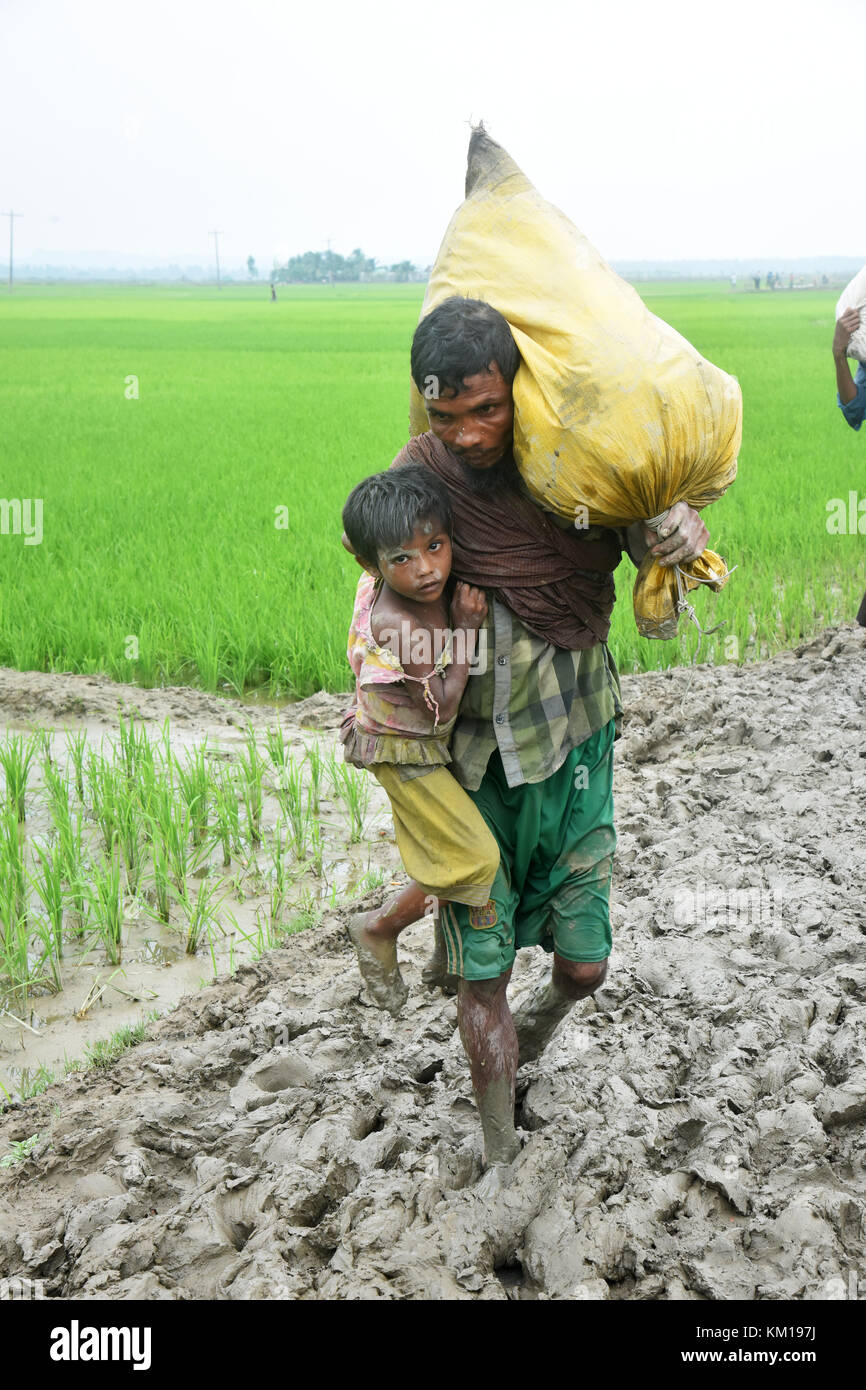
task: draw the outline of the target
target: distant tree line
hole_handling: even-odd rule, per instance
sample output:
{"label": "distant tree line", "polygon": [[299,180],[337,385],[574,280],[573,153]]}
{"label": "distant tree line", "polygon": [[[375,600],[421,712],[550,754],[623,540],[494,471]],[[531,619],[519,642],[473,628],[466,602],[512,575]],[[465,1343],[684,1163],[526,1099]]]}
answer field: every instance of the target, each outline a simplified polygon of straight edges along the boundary
{"label": "distant tree line", "polygon": [[355,282],[372,278],[387,278],[402,281],[408,281],[420,275],[411,261],[404,261],[389,267],[377,267],[375,260],[365,256],[360,248],[355,248],[347,258],[331,251],[310,251],[290,258],[285,265],[275,267],[272,278],[280,282],[293,283],[328,283]]}

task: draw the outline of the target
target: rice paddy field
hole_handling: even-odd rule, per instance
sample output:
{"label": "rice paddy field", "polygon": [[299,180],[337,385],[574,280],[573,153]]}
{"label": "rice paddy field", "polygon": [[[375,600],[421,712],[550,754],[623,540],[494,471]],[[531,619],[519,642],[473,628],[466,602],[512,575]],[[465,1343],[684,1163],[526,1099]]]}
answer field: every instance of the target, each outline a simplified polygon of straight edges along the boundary
{"label": "rice paddy field", "polygon": [[[0,534],[0,664],[25,670],[95,672],[146,686],[183,683],[214,691],[296,698],[349,685],[343,645],[357,571],[340,546],[340,509],[348,491],[361,476],[386,466],[407,437],[408,348],[422,298],[422,286],[282,287],[273,305],[265,287],[22,286],[0,301],[0,440],[4,500],[41,499],[41,543],[27,545],[23,534]],[[722,661],[766,656],[854,613],[866,583],[866,549],[861,536],[827,532],[827,502],[863,488],[863,441],[843,423],[837,408],[830,352],[836,289],[755,292],[704,282],[640,287],[651,308],[740,381],[746,405],[739,480],[707,514],[712,544],[737,571],[723,593],[696,599],[701,618],[726,625],[701,647],[700,660]],[[630,607],[631,564],[622,562],[611,646],[622,669],[639,670],[689,662],[695,654],[696,635],[684,624],[677,643],[650,642],[636,636]]]}
{"label": "rice paddy field", "polygon": [[[149,1015],[171,1008],[184,991],[229,973],[400,873],[382,792],[341,760],[333,738],[344,701],[325,694],[330,736],[310,736],[299,698],[349,687],[344,643],[358,569],[340,545],[342,502],[355,481],[387,465],[408,436],[408,348],[423,294],[420,286],[285,288],[272,304],[263,288],[21,286],[0,301],[0,668],[0,700],[7,727],[0,746],[0,1100],[33,1096],[67,1071],[102,1064],[139,1039]],[[737,571],[721,594],[694,598],[705,626],[725,622],[700,648],[700,661],[741,662],[767,655],[853,617],[866,583],[864,538],[827,531],[827,501],[857,492],[863,473],[862,441],[838,416],[830,351],[835,291],[752,293],[706,283],[647,288],[650,306],[743,384],[746,423],[739,480],[707,514],[713,545]],[[626,673],[692,662],[698,638],[685,623],[676,643],[648,642],[635,635],[630,596],[633,567],[622,562],[612,641],[617,661]]]}
{"label": "rice paddy field", "polygon": [[[851,622],[866,584],[866,545],[857,531],[866,445],[839,417],[830,349],[836,289],[761,293],[706,283],[643,286],[649,306],[743,384],[746,426],[738,482],[706,515],[713,545],[736,570],[723,592],[693,598],[705,626],[725,623],[699,653],[693,628],[666,644],[638,639],[631,614],[632,564],[623,561],[611,644],[622,670],[626,719],[615,757],[614,971],[519,1076],[516,1117],[525,1141],[509,1186],[491,1196],[481,1183],[481,1135],[451,997],[424,982],[432,922],[416,921],[399,943],[410,997],[398,1019],[370,1005],[345,923],[404,881],[383,788],[343,761],[337,737],[349,682],[344,645],[357,568],[340,546],[340,506],[357,479],[388,464],[407,437],[407,351],[422,297],[420,286],[282,288],[275,304],[264,287],[19,287],[0,304],[0,1297],[124,1299],[817,1299],[856,1296],[863,1213],[863,902],[856,867],[864,833],[864,631]],[[550,968],[542,951],[518,953],[514,1005],[532,996]],[[827,529],[831,499],[855,527]]]}

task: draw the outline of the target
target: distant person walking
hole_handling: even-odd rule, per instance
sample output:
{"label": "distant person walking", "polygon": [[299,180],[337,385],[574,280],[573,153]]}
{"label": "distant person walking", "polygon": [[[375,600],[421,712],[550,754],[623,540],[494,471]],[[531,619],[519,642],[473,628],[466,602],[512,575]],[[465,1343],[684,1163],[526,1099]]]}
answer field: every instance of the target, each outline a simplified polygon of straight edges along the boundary
{"label": "distant person walking", "polygon": [[277,296],[275,284],[272,281],[270,284],[270,294],[271,302],[276,302]]}
{"label": "distant person walking", "polygon": [[[845,311],[837,322],[832,347],[836,371],[837,401],[847,422],[854,430],[859,431],[866,415],[866,364],[859,362],[856,376],[852,376],[848,358],[848,348],[851,337],[860,325],[861,310],[853,308]],[[857,623],[866,628],[866,595],[865,593],[856,617]]]}
{"label": "distant person walking", "polygon": [[761,276],[756,274],[753,277],[756,292],[760,290]]}

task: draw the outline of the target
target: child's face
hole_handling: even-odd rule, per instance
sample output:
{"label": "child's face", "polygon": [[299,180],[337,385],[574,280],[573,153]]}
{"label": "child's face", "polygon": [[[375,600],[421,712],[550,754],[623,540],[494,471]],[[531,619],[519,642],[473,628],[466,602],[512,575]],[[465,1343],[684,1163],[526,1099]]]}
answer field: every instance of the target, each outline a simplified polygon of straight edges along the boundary
{"label": "child's face", "polygon": [[452,560],[451,539],[436,518],[418,523],[411,539],[401,547],[380,551],[378,571],[389,587],[402,596],[423,604],[433,603],[440,598],[450,573]]}

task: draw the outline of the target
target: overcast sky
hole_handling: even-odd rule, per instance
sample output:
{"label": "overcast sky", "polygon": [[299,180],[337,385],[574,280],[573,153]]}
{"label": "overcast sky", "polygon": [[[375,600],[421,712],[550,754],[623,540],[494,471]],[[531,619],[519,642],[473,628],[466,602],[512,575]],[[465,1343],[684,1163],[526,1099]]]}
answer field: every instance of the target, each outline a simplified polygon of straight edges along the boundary
{"label": "overcast sky", "polygon": [[[358,246],[381,261],[431,261],[461,193],[470,120],[481,118],[547,198],[562,208],[609,260],[866,254],[861,140],[866,0],[517,0],[420,0],[302,3],[287,0],[0,0],[0,213],[15,208],[16,260],[56,260],[58,252],[114,251],[155,257],[213,255],[209,229],[218,228],[226,264],[253,253],[261,265],[327,243],[343,254]],[[6,219],[0,221],[0,260],[6,260]]]}

